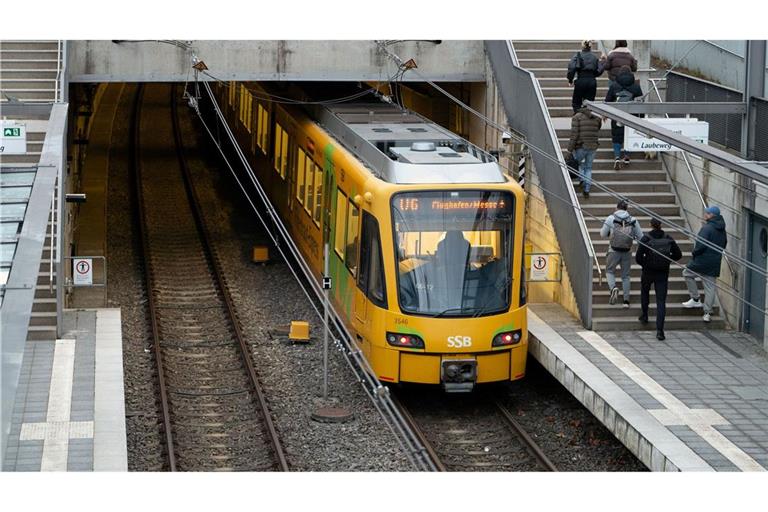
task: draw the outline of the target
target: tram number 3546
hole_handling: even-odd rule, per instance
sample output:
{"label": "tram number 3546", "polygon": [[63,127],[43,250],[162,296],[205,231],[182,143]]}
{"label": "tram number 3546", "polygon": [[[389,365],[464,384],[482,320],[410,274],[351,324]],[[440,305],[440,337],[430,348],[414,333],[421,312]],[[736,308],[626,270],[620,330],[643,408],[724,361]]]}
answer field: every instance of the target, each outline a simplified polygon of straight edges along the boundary
{"label": "tram number 3546", "polygon": [[471,347],[472,343],[471,337],[465,336],[449,336],[447,339],[449,348],[462,348]]}

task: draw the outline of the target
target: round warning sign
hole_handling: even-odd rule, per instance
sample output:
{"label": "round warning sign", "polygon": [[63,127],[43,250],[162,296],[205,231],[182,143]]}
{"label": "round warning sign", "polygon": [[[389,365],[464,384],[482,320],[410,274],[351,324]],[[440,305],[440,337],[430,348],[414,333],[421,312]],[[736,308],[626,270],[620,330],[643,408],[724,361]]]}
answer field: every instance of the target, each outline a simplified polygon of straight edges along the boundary
{"label": "round warning sign", "polygon": [[73,284],[76,286],[85,286],[93,284],[92,267],[92,259],[88,258],[77,258],[73,260]]}
{"label": "round warning sign", "polygon": [[531,256],[531,260],[530,281],[547,280],[549,272],[549,255],[533,254]]}

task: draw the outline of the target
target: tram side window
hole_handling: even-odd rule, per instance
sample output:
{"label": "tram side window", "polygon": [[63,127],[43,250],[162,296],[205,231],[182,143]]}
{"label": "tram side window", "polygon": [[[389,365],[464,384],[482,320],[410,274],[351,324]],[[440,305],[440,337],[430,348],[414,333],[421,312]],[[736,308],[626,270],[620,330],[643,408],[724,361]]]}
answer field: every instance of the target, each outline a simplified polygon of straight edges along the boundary
{"label": "tram side window", "polygon": [[304,205],[311,218],[314,205],[313,185],[314,171],[314,164],[310,157],[307,156],[304,170],[305,174],[305,181],[306,185],[305,192],[305,200]]}
{"label": "tram side window", "polygon": [[360,264],[358,276],[358,286],[375,305],[386,308],[385,289],[378,224],[375,218],[367,212],[364,212],[360,252]]}
{"label": "tram side window", "polygon": [[[277,173],[283,175],[284,171],[281,170],[285,167],[287,151],[287,135],[284,136],[285,132],[280,124],[276,122],[275,127],[274,154],[273,152],[274,164],[274,168]],[[286,147],[283,147],[284,142]]]}
{"label": "tram side window", "polygon": [[350,201],[347,222],[347,227],[345,253],[345,263],[347,267],[353,275],[356,275],[357,269],[358,242],[359,222],[359,208],[357,207]]}
{"label": "tram side window", "polygon": [[346,231],[346,221],[348,198],[337,188],[336,207],[335,242],[334,248],[339,257],[343,260],[344,258],[345,239]]}
{"label": "tram side window", "polygon": [[315,164],[314,166],[315,172],[314,171],[315,177],[314,183],[315,185],[315,199],[314,220],[317,225],[319,225],[322,211],[322,207],[323,203],[322,199],[323,187],[323,170],[320,166]]}
{"label": "tram side window", "polygon": [[304,204],[305,190],[305,179],[304,170],[306,163],[306,155],[300,147],[298,150],[297,167],[297,182],[296,197],[299,203],[303,205]]}
{"label": "tram side window", "polygon": [[257,144],[263,153],[266,154],[267,150],[269,130],[269,125],[268,112],[264,106],[258,103],[257,140]]}
{"label": "tram side window", "polygon": [[233,107],[235,102],[236,90],[236,84],[233,80],[229,82],[228,93],[228,98],[230,107]]}
{"label": "tram side window", "polygon": [[281,156],[279,173],[282,179],[284,180],[286,176],[286,172],[288,167],[289,143],[289,135],[287,131],[281,129],[281,136],[282,140],[280,157]]}

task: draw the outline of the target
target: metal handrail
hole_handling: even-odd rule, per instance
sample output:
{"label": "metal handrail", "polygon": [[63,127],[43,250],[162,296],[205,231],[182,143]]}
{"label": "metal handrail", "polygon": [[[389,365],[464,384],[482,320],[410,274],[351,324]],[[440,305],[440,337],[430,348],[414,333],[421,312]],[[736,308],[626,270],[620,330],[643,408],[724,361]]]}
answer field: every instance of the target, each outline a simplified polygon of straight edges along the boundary
{"label": "metal handrail", "polygon": [[57,40],[57,67],[56,84],[54,90],[55,95],[54,100],[55,104],[59,102],[61,84],[60,80],[61,76],[62,60],[62,40]]}
{"label": "metal handrail", "polygon": [[52,194],[51,208],[50,219],[51,217],[50,228],[50,244],[49,267],[49,292],[53,294],[53,270],[55,257],[55,229],[56,219],[55,215],[56,195],[56,182],[54,182],[54,186]]}
{"label": "metal handrail", "polygon": [[[684,161],[696,191],[704,208],[708,207],[694,174],[692,167],[685,151],[681,151]],[[735,281],[737,275],[727,255],[723,254],[723,258],[724,258],[731,274],[732,279]],[[656,84],[656,80],[649,80],[660,103],[664,103],[659,90]],[[669,118],[669,114],[664,114],[666,118]]]}

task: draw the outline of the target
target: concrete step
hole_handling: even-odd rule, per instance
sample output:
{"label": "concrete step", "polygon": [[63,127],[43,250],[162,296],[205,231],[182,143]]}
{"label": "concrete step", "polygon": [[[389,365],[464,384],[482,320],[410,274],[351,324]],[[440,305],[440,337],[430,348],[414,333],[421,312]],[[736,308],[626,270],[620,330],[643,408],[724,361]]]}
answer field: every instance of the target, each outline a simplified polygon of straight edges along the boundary
{"label": "concrete step", "polygon": [[59,62],[57,58],[41,59],[29,60],[31,59],[14,59],[3,56],[0,60],[0,69],[29,70],[36,70],[57,71]]}
{"label": "concrete step", "polygon": [[[535,69],[535,75],[542,90],[559,89],[570,91],[568,94],[572,95],[573,87],[568,84],[567,77],[567,69],[557,70],[545,70]],[[597,98],[604,98],[609,86],[608,77],[604,74],[596,78],[598,90]],[[605,91],[601,96],[599,90]]]}
{"label": "concrete step", "polygon": [[5,88],[2,92],[23,102],[30,101],[54,101],[54,89],[43,89],[39,88],[35,89],[29,89]]}
{"label": "concrete step", "polygon": [[56,310],[52,312],[32,312],[30,318],[30,326],[51,326],[55,328],[57,324],[57,315]]}
{"label": "concrete step", "polygon": [[573,50],[573,53],[580,49],[581,41],[575,40],[548,40],[544,41],[526,40],[516,40],[511,42],[517,54],[521,50],[545,50],[549,49],[556,50]]}
{"label": "concrete step", "polygon": [[55,89],[57,83],[54,76],[53,80],[49,78],[35,79],[31,79],[26,77],[20,78],[7,78],[5,75],[0,78],[0,90],[6,91],[15,90],[51,90]]}
{"label": "concrete step", "polygon": [[[600,179],[593,174],[591,179],[598,182],[602,185],[617,192],[624,193],[655,192],[659,193],[663,192],[670,193],[671,185],[665,181],[632,181],[628,180],[622,181],[612,181]],[[593,187],[593,191],[596,193],[599,189]]]}
{"label": "concrete step", "polygon": [[663,166],[656,160],[632,159],[628,167],[623,168],[617,171],[614,170],[615,159],[611,156],[610,158],[599,158],[603,155],[597,155],[598,157],[593,162],[593,171],[598,170],[612,170],[619,173],[623,172],[625,170],[640,170],[661,171]]}
{"label": "concrete step", "polygon": [[611,169],[605,170],[597,170],[593,169],[592,176],[593,180],[602,184],[611,183],[632,182],[636,182],[642,180],[647,180],[653,182],[660,182],[665,181],[667,175],[665,171],[649,170],[635,170],[630,166],[619,171]]}
{"label": "concrete step", "polygon": [[45,312],[56,311],[57,302],[55,298],[39,298],[41,299],[34,298],[32,310],[34,312]]}
{"label": "concrete step", "polygon": [[[649,224],[651,217],[641,212],[635,212],[638,214],[632,216],[640,223],[641,227]],[[680,215],[665,217],[665,219],[683,228],[686,226],[685,221]],[[588,229],[596,227],[599,228],[604,221],[605,217],[601,219],[585,219]],[[668,229],[665,223],[663,229]]]}
{"label": "concrete step", "polygon": [[520,67],[532,71],[535,75],[537,69],[548,69],[546,70],[561,69],[564,77],[567,72],[567,68],[570,60],[570,56],[565,58],[530,59],[518,59]]}
{"label": "concrete step", "polygon": [[30,325],[28,329],[27,341],[55,341],[57,337],[57,330],[56,326],[40,326]]}
{"label": "concrete step", "polygon": [[[625,192],[621,191],[621,195],[626,197],[639,204],[644,205],[651,202],[658,204],[676,204],[676,196],[670,192],[638,192],[633,190]],[[611,200],[616,201],[615,195],[603,192],[596,188],[591,190],[589,199],[580,198],[580,201],[583,207],[593,203],[602,203]]]}
{"label": "concrete step", "polygon": [[3,164],[9,165],[15,167],[22,165],[28,164],[32,167],[39,163],[40,158],[40,154],[28,154],[24,155],[7,155],[3,156]]}
{"label": "concrete step", "polygon": [[[670,289],[668,293],[667,304],[676,306],[690,299],[687,289]],[[610,293],[605,282],[603,288],[599,290],[593,290],[593,304],[604,304],[609,305],[609,299]],[[640,287],[638,282],[637,286],[630,286],[630,303],[639,307],[640,301]],[[619,292],[619,302],[623,301],[621,290]],[[701,300],[703,300],[704,294],[700,290],[701,296]],[[618,283],[620,289],[620,279]],[[698,308],[699,312],[702,309]]]}
{"label": "concrete step", "polygon": [[[544,90],[543,90],[546,106],[547,104],[548,109],[553,108],[563,108],[567,107],[572,109],[572,97],[570,94],[566,96],[566,95],[558,93],[559,94],[546,94]],[[606,91],[601,93],[598,89],[596,96],[596,100],[601,101],[605,98]]]}
{"label": "concrete step", "polygon": [[575,46],[566,46],[565,44],[560,48],[533,48],[519,49],[515,46],[515,50],[518,60],[521,61],[536,60],[565,59],[569,61],[580,49],[580,45],[578,42]]}
{"label": "concrete step", "polygon": [[[39,272],[38,275],[37,282],[37,286],[47,286],[49,282],[49,276],[50,274],[46,271],[44,272]],[[54,272],[53,274],[54,280],[54,284],[56,281],[56,272]]]}
{"label": "concrete step", "polygon": [[[680,244],[681,242],[690,240],[689,236],[686,233],[664,226],[664,233],[670,236]],[[601,224],[602,221],[596,221],[593,223],[587,225],[587,229],[593,242],[602,238],[600,236]],[[649,222],[638,221],[645,234],[650,230],[650,226]]]}
{"label": "concrete step", "polygon": [[[604,259],[608,251],[610,240],[602,238],[593,238],[592,243],[599,258],[603,258],[600,264],[604,264]],[[693,249],[694,243],[689,240],[679,240],[677,242],[680,249],[683,254],[683,261],[686,261]],[[637,248],[637,245],[635,244],[632,249],[633,255]]]}
{"label": "concrete step", "polygon": [[55,49],[53,50],[46,49],[42,50],[38,49],[6,49],[4,45],[0,45],[0,59],[5,60],[5,59],[14,60],[58,60],[58,53]]}
{"label": "concrete step", "polygon": [[[561,97],[571,99],[573,92],[573,87],[567,85],[567,82],[559,81],[555,84],[549,85],[539,82],[545,99]],[[599,83],[596,92],[596,99],[602,100],[607,95],[608,87],[607,81],[605,84]]]}
{"label": "concrete step", "polygon": [[[627,317],[637,320],[641,310],[639,301],[636,305],[633,305],[629,308],[624,308],[622,303],[613,305],[607,304],[597,304],[593,305],[593,317],[598,317],[602,318],[611,317],[617,317],[622,318]],[[681,304],[668,302],[666,306],[667,311],[667,315],[673,314],[674,316],[689,317],[694,317],[700,320],[703,314],[702,308],[685,308]],[[655,321],[656,309],[655,296],[653,288],[649,295],[650,299],[649,310],[649,318],[652,316]],[[719,315],[719,307],[715,306],[713,309],[713,316]]]}
{"label": "concrete step", "polygon": [[[585,199],[579,194],[579,199],[583,208],[591,214],[596,216],[602,221],[609,215],[616,211],[616,201],[605,202],[601,203],[584,203],[593,199]],[[674,204],[662,204],[654,203],[652,204],[644,204],[645,207],[656,215],[662,216],[666,218],[667,216],[680,217],[680,210],[678,205]],[[585,213],[585,219],[588,217]]]}
{"label": "concrete step", "polygon": [[59,42],[55,40],[41,40],[37,41],[31,40],[2,40],[0,43],[0,50],[26,50],[49,51],[57,51]]}
{"label": "concrete step", "polygon": [[[668,283],[669,290],[680,291],[687,290],[685,282],[685,278],[681,277],[682,270],[678,268],[672,267],[670,270],[670,275]],[[633,270],[637,270],[637,272],[631,272],[630,277],[630,288],[639,290],[641,282],[640,279],[640,274],[641,270],[639,266],[633,264]],[[603,274],[602,284],[595,277],[593,280],[593,291],[605,290],[607,288],[604,265],[604,258],[601,263]],[[620,276],[617,274],[617,281],[620,281]],[[619,288],[621,287],[619,282]]]}
{"label": "concrete step", "polygon": [[[685,330],[701,331],[710,330],[722,330],[728,327],[725,322],[721,317],[713,317],[711,322],[707,323],[703,322],[700,317],[677,316],[666,314],[664,331]],[[596,331],[608,331],[612,330],[633,331],[655,331],[655,316],[649,319],[649,323],[644,325],[635,318],[611,317],[613,318],[593,318],[592,328]],[[629,308],[639,315],[639,305],[635,308]]]}
{"label": "concrete step", "polygon": [[25,79],[48,79],[55,80],[58,72],[56,69],[45,70],[23,69],[4,69],[0,68],[0,80]]}

